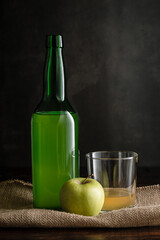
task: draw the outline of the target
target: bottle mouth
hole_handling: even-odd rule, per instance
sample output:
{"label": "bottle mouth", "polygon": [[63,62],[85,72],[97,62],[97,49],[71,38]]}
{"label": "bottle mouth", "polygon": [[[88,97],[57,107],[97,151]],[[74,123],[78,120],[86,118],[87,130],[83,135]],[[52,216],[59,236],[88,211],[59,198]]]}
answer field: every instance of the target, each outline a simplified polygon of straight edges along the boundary
{"label": "bottle mouth", "polygon": [[62,48],[63,47],[62,40],[62,35],[48,35],[46,39],[46,47],[49,48]]}

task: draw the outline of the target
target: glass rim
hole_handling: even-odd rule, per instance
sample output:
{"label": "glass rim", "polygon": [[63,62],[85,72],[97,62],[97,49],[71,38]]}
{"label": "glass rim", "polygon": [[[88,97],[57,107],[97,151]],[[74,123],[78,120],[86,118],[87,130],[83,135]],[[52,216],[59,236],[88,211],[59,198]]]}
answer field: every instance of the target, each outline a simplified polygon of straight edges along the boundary
{"label": "glass rim", "polygon": [[[138,162],[138,155],[137,153],[133,151],[123,150],[116,150],[118,151],[114,150],[116,151],[96,151],[90,152],[85,155],[87,159],[90,158],[90,159],[101,160],[130,160],[134,158],[136,158],[136,162]],[[133,154],[133,156],[125,157],[94,157],[90,155],[95,153],[129,153]]]}

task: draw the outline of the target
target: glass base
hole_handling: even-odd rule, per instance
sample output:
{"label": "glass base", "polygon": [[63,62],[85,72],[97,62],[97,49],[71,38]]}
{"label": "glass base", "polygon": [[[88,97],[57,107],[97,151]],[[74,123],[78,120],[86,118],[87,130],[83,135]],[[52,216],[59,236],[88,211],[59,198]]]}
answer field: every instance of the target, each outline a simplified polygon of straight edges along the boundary
{"label": "glass base", "polygon": [[129,208],[131,208],[135,207],[135,203],[134,205],[132,205],[124,207],[114,209],[106,210],[102,210],[101,209],[100,214],[103,214],[107,212],[118,210]]}

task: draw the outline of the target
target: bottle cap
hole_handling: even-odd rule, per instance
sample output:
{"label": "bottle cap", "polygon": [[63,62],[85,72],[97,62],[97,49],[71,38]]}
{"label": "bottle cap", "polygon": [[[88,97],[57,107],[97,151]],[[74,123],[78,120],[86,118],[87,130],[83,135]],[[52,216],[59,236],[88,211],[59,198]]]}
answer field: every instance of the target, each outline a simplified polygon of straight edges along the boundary
{"label": "bottle cap", "polygon": [[49,48],[51,47],[56,48],[62,48],[63,47],[62,42],[62,36],[60,35],[48,35],[47,37],[47,41],[46,41],[48,49]]}

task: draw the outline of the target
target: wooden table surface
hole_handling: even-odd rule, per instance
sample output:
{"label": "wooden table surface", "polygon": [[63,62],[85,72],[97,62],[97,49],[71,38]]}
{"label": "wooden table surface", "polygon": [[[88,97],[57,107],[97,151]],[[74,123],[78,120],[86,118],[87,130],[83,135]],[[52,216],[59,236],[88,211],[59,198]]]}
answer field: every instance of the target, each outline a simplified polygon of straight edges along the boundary
{"label": "wooden table surface", "polygon": [[[160,226],[156,227],[146,227],[134,228],[114,229],[94,228],[72,229],[52,229],[30,228],[26,229],[20,228],[0,228],[0,239],[6,239],[10,240],[19,239],[24,240],[31,239],[29,240],[36,239],[43,240],[58,239],[56,240],[62,239],[73,240],[71,239],[92,240],[114,240],[118,239],[122,240],[129,239],[139,239],[137,240],[146,239],[150,240],[153,239],[160,239]],[[138,168],[137,179],[137,185],[140,186],[147,185],[160,184],[160,168]],[[31,169],[1,169],[0,174],[0,181],[4,180],[17,178],[22,179],[27,181],[31,181]],[[80,176],[85,176],[86,174],[83,169]]]}
{"label": "wooden table surface", "polygon": [[37,239],[42,240],[50,240],[54,239],[73,240],[73,239],[78,240],[117,240],[115,239],[124,240],[128,239],[132,240],[139,239],[137,240],[145,239],[149,240],[154,239],[160,239],[160,228],[158,227],[144,227],[143,228],[139,228],[117,229],[95,229],[97,228],[91,229],[0,229],[0,239],[5,239],[10,240],[14,239],[21,240],[33,240]]}

